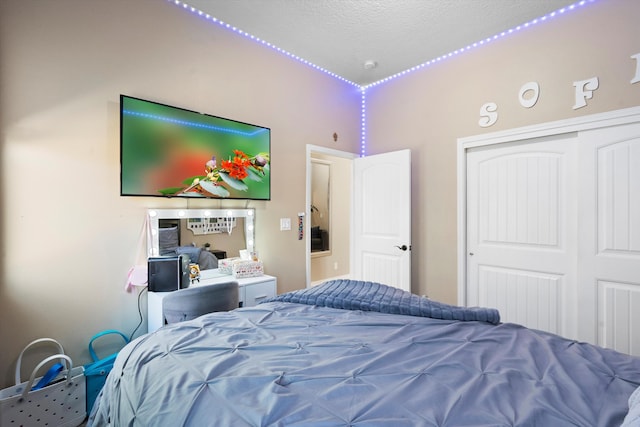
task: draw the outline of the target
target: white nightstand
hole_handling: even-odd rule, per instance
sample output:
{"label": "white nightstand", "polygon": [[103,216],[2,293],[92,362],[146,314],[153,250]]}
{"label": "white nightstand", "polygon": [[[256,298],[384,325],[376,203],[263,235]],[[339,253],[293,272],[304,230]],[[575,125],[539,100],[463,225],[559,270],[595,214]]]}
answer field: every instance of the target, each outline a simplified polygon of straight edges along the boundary
{"label": "white nightstand", "polygon": [[[262,300],[275,296],[277,288],[277,280],[275,276],[264,275],[256,277],[237,279],[233,276],[219,273],[217,269],[211,270],[202,270],[200,282],[193,283],[191,286],[212,286],[230,281],[238,281],[239,285],[239,302],[240,307],[248,307],[257,305]],[[148,332],[152,332],[163,326],[162,303],[163,298],[171,292],[148,292]]]}

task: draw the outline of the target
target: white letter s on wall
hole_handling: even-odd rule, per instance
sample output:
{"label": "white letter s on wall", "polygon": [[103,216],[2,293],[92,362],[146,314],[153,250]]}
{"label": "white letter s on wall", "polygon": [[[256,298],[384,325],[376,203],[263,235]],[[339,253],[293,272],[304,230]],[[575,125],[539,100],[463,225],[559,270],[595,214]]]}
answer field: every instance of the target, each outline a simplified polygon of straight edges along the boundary
{"label": "white letter s on wall", "polygon": [[480,114],[481,118],[477,123],[482,127],[487,127],[492,126],[496,122],[498,117],[497,108],[497,104],[493,103],[485,103],[480,110]]}

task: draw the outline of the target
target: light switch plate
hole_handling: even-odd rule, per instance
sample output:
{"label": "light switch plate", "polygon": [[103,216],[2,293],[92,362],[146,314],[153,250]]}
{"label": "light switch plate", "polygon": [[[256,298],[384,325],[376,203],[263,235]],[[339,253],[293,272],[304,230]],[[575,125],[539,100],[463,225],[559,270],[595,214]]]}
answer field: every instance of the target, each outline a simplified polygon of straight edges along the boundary
{"label": "light switch plate", "polygon": [[289,218],[281,218],[280,221],[280,231],[284,231],[291,230],[291,219]]}

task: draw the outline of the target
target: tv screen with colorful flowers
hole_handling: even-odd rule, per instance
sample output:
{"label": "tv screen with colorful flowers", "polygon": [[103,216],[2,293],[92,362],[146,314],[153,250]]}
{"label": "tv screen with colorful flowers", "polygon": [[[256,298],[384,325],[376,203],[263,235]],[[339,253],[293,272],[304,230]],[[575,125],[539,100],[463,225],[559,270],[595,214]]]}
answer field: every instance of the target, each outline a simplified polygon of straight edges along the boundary
{"label": "tv screen with colorful flowers", "polygon": [[151,196],[270,200],[270,128],[263,127],[128,96],[121,95],[120,104],[121,132],[121,196]]}

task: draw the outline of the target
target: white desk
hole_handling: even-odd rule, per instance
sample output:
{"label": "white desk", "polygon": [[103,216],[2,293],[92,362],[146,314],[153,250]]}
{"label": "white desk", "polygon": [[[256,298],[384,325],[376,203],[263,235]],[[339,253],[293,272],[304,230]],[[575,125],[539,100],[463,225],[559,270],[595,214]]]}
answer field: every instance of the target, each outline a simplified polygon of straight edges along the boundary
{"label": "white desk", "polygon": [[[264,299],[272,297],[276,295],[277,283],[276,277],[265,275],[256,277],[237,279],[233,276],[219,273],[217,269],[201,271],[201,276],[200,281],[190,285],[191,287],[198,286],[207,286],[214,285],[231,281],[237,281],[239,284],[239,307],[245,307],[254,306]],[[148,292],[148,332],[155,331],[163,325],[162,304],[163,298],[171,292]]]}

